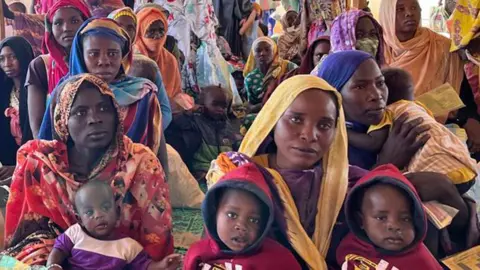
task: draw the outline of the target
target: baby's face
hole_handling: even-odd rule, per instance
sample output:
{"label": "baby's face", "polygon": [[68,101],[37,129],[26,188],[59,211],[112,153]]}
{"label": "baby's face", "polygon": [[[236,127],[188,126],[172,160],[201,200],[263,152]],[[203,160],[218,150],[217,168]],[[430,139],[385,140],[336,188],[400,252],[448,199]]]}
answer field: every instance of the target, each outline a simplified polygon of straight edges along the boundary
{"label": "baby's face", "polygon": [[233,251],[241,251],[249,247],[256,241],[260,234],[260,231],[263,227],[261,208],[261,203],[253,194],[240,190],[230,189],[225,192],[220,202],[217,213],[217,232],[220,239],[227,247]]}
{"label": "baby's face", "polygon": [[117,212],[113,196],[112,196],[102,188],[88,187],[81,190],[81,194],[77,194],[76,204],[79,217],[80,217],[82,226],[86,229],[91,236],[97,239],[106,240],[110,238],[117,222]]}
{"label": "baby's face", "polygon": [[362,228],[373,243],[377,246],[386,250],[395,251],[399,251],[409,246],[413,241],[415,237],[415,233],[411,211],[411,205],[406,196],[393,186],[387,185],[379,185],[370,188],[365,192],[362,204],[361,214]]}

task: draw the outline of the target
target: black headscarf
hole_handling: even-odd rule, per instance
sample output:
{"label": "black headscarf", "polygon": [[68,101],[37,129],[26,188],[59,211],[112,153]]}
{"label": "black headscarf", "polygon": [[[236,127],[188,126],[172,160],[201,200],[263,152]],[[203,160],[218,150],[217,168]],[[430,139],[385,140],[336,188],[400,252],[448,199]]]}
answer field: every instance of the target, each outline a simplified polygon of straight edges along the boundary
{"label": "black headscarf", "polygon": [[[30,43],[22,37],[14,36],[5,39],[0,42],[0,51],[7,46],[11,48],[20,64],[20,74],[21,78],[19,104],[19,110],[20,124],[22,131],[22,144],[33,138],[29,123],[27,104],[27,91],[25,85],[26,76],[29,64],[34,58],[34,54]],[[9,78],[1,68],[0,70],[0,82],[1,86],[0,95],[0,142],[2,146],[2,150],[0,154],[0,161],[4,165],[15,165],[16,153],[19,147],[11,134],[10,127],[10,118],[5,117],[5,111],[10,105],[10,95],[14,85],[13,80]]]}

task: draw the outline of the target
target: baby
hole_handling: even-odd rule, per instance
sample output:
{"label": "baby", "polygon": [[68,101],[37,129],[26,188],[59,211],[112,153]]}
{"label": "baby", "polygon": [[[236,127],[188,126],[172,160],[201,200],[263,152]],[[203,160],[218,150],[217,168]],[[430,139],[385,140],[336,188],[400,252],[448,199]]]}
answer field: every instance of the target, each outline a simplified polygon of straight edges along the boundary
{"label": "baby", "polygon": [[180,266],[182,258],[177,254],[169,255],[160,262],[155,262],[150,259],[141,245],[132,238],[116,235],[115,229],[120,209],[115,204],[114,195],[111,187],[105,182],[93,180],[80,187],[75,196],[75,211],[80,221],[68,229],[56,239],[53,249],[49,256],[47,263],[48,269],[69,269],[141,269],[150,270],[159,269],[173,270]]}
{"label": "baby", "polygon": [[208,234],[207,238],[192,245],[186,255],[183,270],[212,269],[240,269],[244,270],[257,269],[285,269],[294,270],[301,269],[299,264],[289,250],[267,236],[273,221],[274,215],[272,196],[263,174],[255,164],[250,163],[235,169],[227,174],[208,191],[202,206],[202,213]]}
{"label": "baby", "polygon": [[344,270],[365,269],[399,270],[397,269],[422,270],[427,269],[432,270],[443,269],[423,243],[427,229],[427,218],[420,199],[414,187],[394,165],[384,165],[366,175],[358,181],[349,194],[345,203],[345,210],[347,222],[351,232],[342,240],[337,250],[337,262]]}
{"label": "baby", "polygon": [[430,128],[427,132],[430,137],[428,141],[417,153],[412,159],[406,168],[406,172],[417,172],[426,171],[439,173],[447,175],[454,184],[461,184],[469,182],[475,179],[476,175],[476,162],[471,158],[468,150],[464,143],[444,126],[436,121],[431,113],[423,104],[414,101],[414,85],[411,77],[409,73],[401,69],[395,68],[383,69],[383,73],[389,92],[386,111],[382,120],[378,125],[370,127],[367,134],[358,133],[350,130],[348,132],[349,143],[358,148],[368,150],[376,153],[380,151],[387,138],[395,120],[407,112],[408,116],[407,122],[414,119],[419,118],[423,119],[422,125],[426,125]]}

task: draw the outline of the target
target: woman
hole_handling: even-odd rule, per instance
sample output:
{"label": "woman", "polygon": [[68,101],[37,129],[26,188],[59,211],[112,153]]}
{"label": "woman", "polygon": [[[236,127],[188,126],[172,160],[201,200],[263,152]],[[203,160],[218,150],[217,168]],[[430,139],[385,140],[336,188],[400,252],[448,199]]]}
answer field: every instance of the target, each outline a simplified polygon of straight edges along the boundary
{"label": "woman", "polygon": [[45,102],[48,96],[53,90],[62,77],[68,73],[69,69],[68,63],[70,51],[75,34],[84,21],[91,16],[87,6],[83,1],[77,0],[60,0],[51,7],[46,15],[46,29],[44,43],[44,52],[47,55],[42,55],[34,59],[29,67],[26,80],[26,84],[28,91],[28,111],[33,137],[37,138],[45,109]]}
{"label": "woman", "polygon": [[248,99],[249,110],[251,113],[255,113],[259,112],[262,106],[262,100],[264,95],[267,90],[270,83],[292,69],[296,68],[296,65],[286,60],[281,59],[278,54],[277,47],[273,40],[268,37],[260,37],[253,43],[251,52],[243,72],[245,79],[245,88]]}
{"label": "woman", "polygon": [[375,20],[371,14],[361,10],[349,10],[339,15],[333,22],[331,30],[331,38],[332,52],[351,50],[360,50],[371,54],[376,60],[381,67],[385,64],[384,53],[384,47],[383,30],[379,23]]}
{"label": "woman", "polygon": [[307,51],[302,60],[300,67],[293,70],[285,74],[278,79],[273,83],[270,84],[268,89],[265,95],[264,95],[262,103],[265,104],[273,93],[280,83],[289,78],[297,75],[304,74],[309,74],[315,68],[322,58],[325,55],[329,54],[331,48],[330,41],[330,37],[326,36],[325,37],[321,37],[314,41],[307,50]]}
{"label": "woman", "polygon": [[[136,66],[136,63],[143,63],[139,64],[145,70],[149,70],[154,69],[156,74],[154,82],[158,89],[158,93],[157,97],[160,103],[161,110],[162,116],[162,126],[164,130],[168,127],[172,119],[172,114],[170,105],[169,101],[160,71],[158,68],[157,64],[153,61],[154,66],[152,66],[149,58],[143,55],[139,54],[133,54],[132,61],[132,66]],[[137,18],[135,14],[132,9],[128,7],[123,7],[125,8],[118,9],[109,14],[108,18],[115,20],[126,32],[130,38],[133,45],[136,37],[137,22]],[[126,70],[126,73],[129,74],[129,70]]]}
{"label": "woman", "polygon": [[[129,37],[115,21],[105,18],[87,20],[78,31],[73,43],[70,64],[70,76],[78,75],[84,73],[91,73],[105,80],[114,93],[116,101],[121,107],[125,133],[132,141],[146,145],[155,153],[165,153],[159,149],[162,135],[160,107],[156,95],[156,87],[152,82],[146,79],[126,76],[124,71],[129,62],[131,47]],[[51,117],[56,105],[56,99],[54,98],[50,107],[52,111],[45,114],[45,119],[42,125],[41,139],[51,139],[52,121]]]}
{"label": "woman", "polygon": [[140,10],[137,15],[139,25],[135,41],[135,48],[136,52],[146,55],[157,63],[163,78],[168,78],[165,82],[164,80],[166,90],[171,102],[172,109],[173,111],[184,110],[190,110],[193,106],[193,99],[182,92],[181,83],[180,72],[176,58],[164,48],[168,29],[168,23],[166,18],[161,10],[155,7],[145,7]]}
{"label": "woman", "polygon": [[[365,133],[369,126],[378,124],[383,118],[388,92],[379,66],[371,55],[360,51],[346,51],[332,54],[327,57],[320,67],[316,75],[323,78],[333,86],[337,88],[342,96],[347,124],[347,132],[358,132]],[[479,237],[475,237],[476,223],[473,219],[477,215],[469,215],[469,205],[460,197],[473,183],[454,185],[446,175],[424,172],[408,174],[408,178],[416,187],[423,201],[436,200],[459,210],[448,230],[452,232],[451,239],[456,242],[461,242],[460,246],[446,245],[452,250],[444,250],[441,256],[460,251],[476,243]],[[382,164],[392,163],[401,170],[405,168],[416,153],[429,139],[428,135],[422,134],[427,128],[422,126],[423,119],[419,118],[406,122],[407,116],[403,115],[396,120],[380,153],[372,153],[348,145],[348,152],[349,164],[359,166],[365,169],[371,169]],[[440,254],[438,244],[440,237],[431,236],[427,240],[427,245],[434,255]],[[435,189],[430,188],[434,181]],[[472,242],[468,242],[468,236]]]}
{"label": "woman", "polygon": [[[32,48],[28,42],[23,38],[14,36],[3,40],[0,44],[0,83],[3,89],[0,93],[0,111],[2,114],[0,117],[0,140],[2,143],[2,150],[0,156],[0,163],[4,166],[15,166],[16,157],[16,153],[19,147],[28,141],[32,139],[32,135],[28,119],[27,100],[27,93],[24,85],[28,66],[34,57]],[[4,179],[3,173],[8,167],[0,168],[0,179]],[[13,172],[13,167],[8,171]]]}
{"label": "woman", "polygon": [[275,231],[277,239],[283,244],[290,247],[304,267],[311,269],[327,269],[326,258],[330,243],[333,229],[347,190],[349,174],[352,179],[363,175],[364,171],[357,168],[349,170],[347,158],[347,138],[341,99],[337,91],[321,79],[308,75],[298,75],[284,81],[272,95],[261,111],[245,137],[238,153],[225,153],[220,155],[207,176],[210,185],[214,183],[226,172],[247,162],[255,162],[267,169],[266,174],[273,194],[278,226]]}
{"label": "woman", "polygon": [[55,141],[34,140],[29,142],[20,148],[17,160],[18,167],[14,174],[9,199],[6,210],[5,241],[7,249],[4,253],[28,264],[44,264],[55,239],[60,233],[77,222],[73,201],[76,190],[86,182],[93,179],[107,181],[112,187],[120,213],[117,232],[133,238],[138,241],[152,258],[158,260],[173,252],[173,241],[171,233],[171,212],[168,187],[164,179],[164,172],[155,155],[143,145],[134,143],[123,133],[122,112],[107,84],[99,78],[89,74],[84,74],[67,79],[59,88],[58,104],[54,114]]}
{"label": "woman", "polygon": [[[383,27],[384,31],[384,38],[387,46],[385,52],[386,64],[392,67],[398,67],[409,71],[413,78],[415,85],[415,97],[432,90],[445,83],[449,83],[458,93],[460,91],[460,87],[463,77],[462,65],[458,54],[454,53],[449,53],[450,40],[426,28],[420,26],[421,20],[421,9],[417,0],[386,0],[381,2],[380,9],[380,23]],[[431,67],[435,67],[434,73]]]}
{"label": "woman", "polygon": [[459,0],[451,18],[450,23],[455,26],[451,31],[452,41],[451,51],[458,51],[465,50],[467,57],[469,61],[464,65],[465,77],[461,85],[460,96],[466,107],[459,110],[453,122],[466,130],[468,137],[468,143],[470,151],[475,154],[475,158],[480,162],[480,82],[479,77],[480,63],[478,55],[480,52],[480,38],[477,37],[480,23],[478,19],[479,17],[478,13],[475,14],[463,12],[472,8],[480,8],[480,2],[468,0]]}
{"label": "woman", "polygon": [[300,28],[296,25],[298,13],[292,10],[288,10],[281,18],[280,22],[283,28],[283,33],[278,39],[278,49],[280,58],[294,62],[300,60],[299,50],[300,40]]}

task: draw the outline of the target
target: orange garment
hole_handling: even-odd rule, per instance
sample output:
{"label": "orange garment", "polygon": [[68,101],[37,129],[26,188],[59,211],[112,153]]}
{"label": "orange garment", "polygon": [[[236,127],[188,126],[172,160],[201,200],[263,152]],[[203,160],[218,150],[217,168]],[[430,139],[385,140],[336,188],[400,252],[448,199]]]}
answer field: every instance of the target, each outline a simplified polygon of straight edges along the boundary
{"label": "orange garment", "polygon": [[419,26],[415,35],[412,39],[405,42],[400,42],[397,37],[395,31],[396,5],[398,0],[382,0],[380,7],[380,23],[384,30],[384,39],[386,44],[385,53],[385,58],[387,65],[404,69],[412,75],[415,86],[415,97],[432,90],[445,83],[449,83],[458,93],[460,90],[460,86],[463,79],[463,66],[459,55],[455,53],[449,53],[451,40],[426,28]]}
{"label": "orange garment", "polygon": [[[161,72],[167,93],[171,101],[176,96],[182,92],[181,85],[181,78],[177,60],[164,46],[167,38],[168,26],[168,22],[162,11],[155,7],[145,7],[137,14],[138,24],[136,37],[134,46],[136,51],[147,56],[156,62]],[[151,39],[145,38],[145,34],[150,26],[155,22],[161,20],[165,29],[165,35],[160,39]]]}

